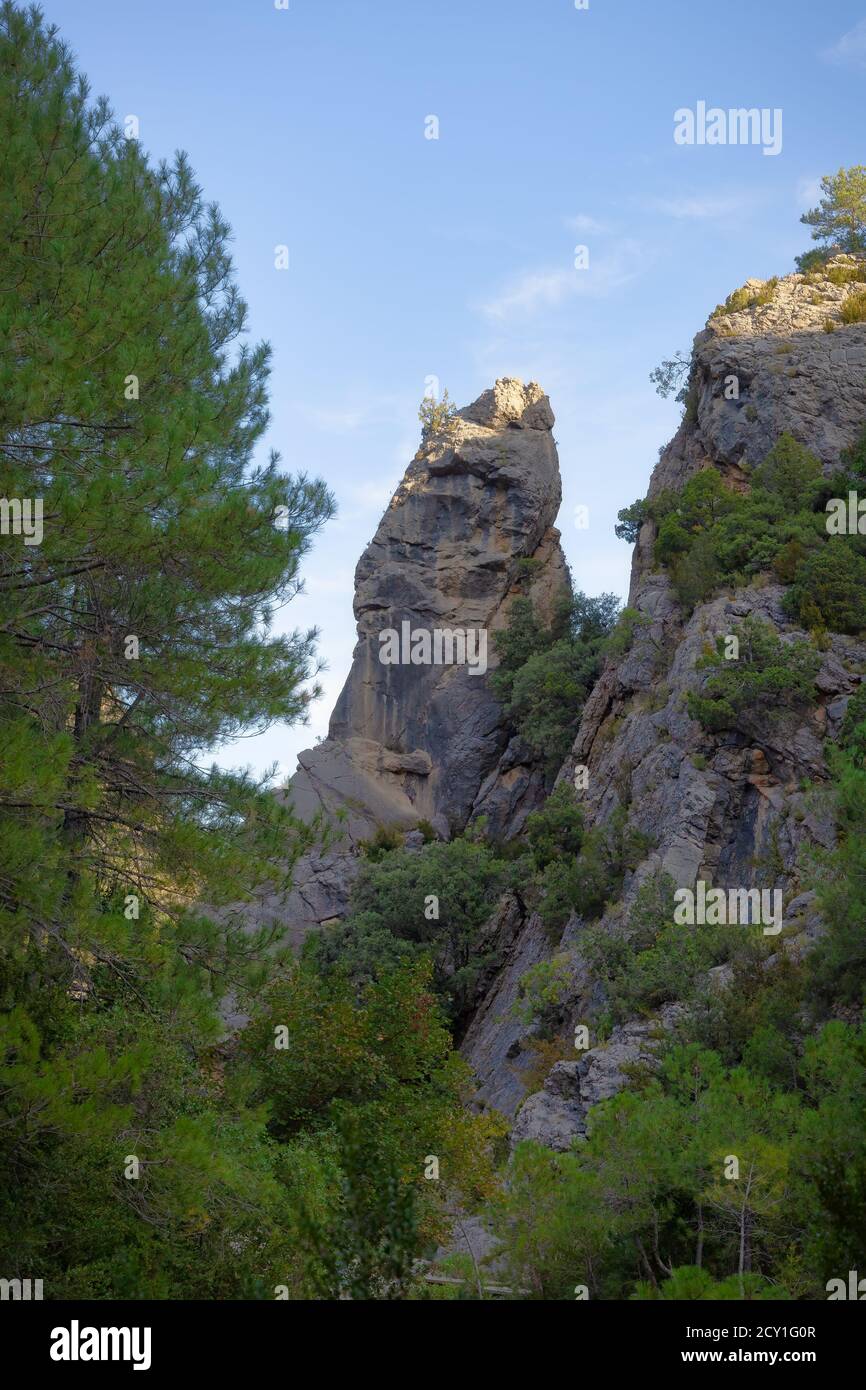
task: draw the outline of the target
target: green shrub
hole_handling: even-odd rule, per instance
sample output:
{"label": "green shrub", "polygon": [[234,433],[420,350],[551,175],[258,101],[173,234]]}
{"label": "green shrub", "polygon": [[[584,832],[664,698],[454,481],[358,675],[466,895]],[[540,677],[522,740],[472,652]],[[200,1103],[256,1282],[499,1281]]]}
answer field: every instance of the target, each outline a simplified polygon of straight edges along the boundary
{"label": "green shrub", "polygon": [[829,267],[826,271],[826,277],[833,285],[841,287],[846,284],[866,281],[866,265],[861,263],[854,265],[843,265]]}
{"label": "green shrub", "polygon": [[866,765],[866,683],[862,683],[849,700],[839,737],[839,745],[863,765]]}
{"label": "green shrub", "polygon": [[794,1085],[796,1078],[797,1038],[802,1029],[802,1014],[806,967],[783,953],[779,953],[771,969],[767,964],[769,957],[778,953],[775,943],[759,934],[735,927],[729,933],[730,950],[727,959],[731,971],[730,982],[724,988],[699,980],[693,997],[691,1031],[702,1046],[714,1049],[730,1067],[744,1062],[756,1073],[783,1086]]}
{"label": "green shrub", "polygon": [[788,433],[784,433],[761,463],[752,472],[752,485],[777,501],[780,507],[791,513],[813,510],[821,488],[823,477],[820,461],[803,445]]}
{"label": "green shrub", "polygon": [[518,998],[513,1007],[514,1015],[527,1025],[537,1025],[539,1036],[544,1039],[550,1038],[562,1022],[562,1010],[574,989],[574,960],[570,954],[562,953],[535,965],[521,977],[518,990]]}
{"label": "green shrub", "polygon": [[666,1003],[685,1000],[691,996],[696,981],[706,975],[707,971],[727,960],[736,934],[741,928],[706,928],[670,923],[664,927],[654,945],[630,957],[617,982],[617,1003],[623,1015],[654,1010]]}
{"label": "green shrub", "polygon": [[839,835],[836,847],[828,852],[816,850],[812,857],[812,884],[817,890],[825,932],[810,958],[810,992],[814,1005],[824,1011],[843,1005],[862,1006],[866,995],[866,813],[866,685],[862,685],[849,702],[840,736],[840,747],[831,751],[830,763],[834,778],[833,789]]}
{"label": "green shrub", "polygon": [[690,613],[697,604],[706,600],[717,587],[722,577],[722,571],[710,536],[700,533],[691,544],[686,553],[678,557],[671,566],[673,588],[678,600],[686,612]]}
{"label": "green shrub", "polygon": [[509,869],[485,843],[458,837],[450,842],[432,842],[417,850],[397,849],[364,864],[354,887],[350,914],[344,921],[309,936],[305,949],[320,969],[345,971],[359,984],[377,979],[380,972],[424,956],[432,959],[434,985],[453,1022],[459,1025],[473,1001],[476,985],[483,971],[497,963],[496,945],[484,939],[482,931],[509,879]]}
{"label": "green shrub", "polygon": [[723,1280],[717,1281],[705,1269],[695,1266],[682,1266],[672,1270],[669,1277],[654,1285],[644,1280],[638,1283],[631,1299],[637,1301],[740,1301],[744,1299],[751,1301],[787,1301],[792,1297],[783,1287],[770,1281],[764,1275],[748,1272],[739,1277],[734,1274]]}
{"label": "green shrub", "polygon": [[434,396],[425,396],[419,406],[418,417],[422,427],[422,433],[425,438],[442,432],[449,433],[454,429],[457,416],[457,406],[450,400],[447,388],[443,393],[441,400],[437,401]]}
{"label": "green shrub", "polygon": [[724,316],[770,303],[779,282],[779,277],[772,277],[757,291],[744,286],[736,290],[725,300],[724,304],[717,305],[711,317],[717,317]]}
{"label": "green shrub", "polygon": [[616,621],[620,601],[609,593],[592,599],[579,592],[562,595],[549,626],[539,623],[530,598],[520,594],[512,603],[507,627],[494,637],[499,665],[492,675],[490,684],[502,704],[511,726],[551,775],[561,766],[577,730],[585,700],[599,672],[605,641]]}
{"label": "green shrub", "polygon": [[580,936],[580,950],[590,977],[603,990],[614,1023],[654,1010],[666,1003],[688,1000],[709,969],[727,960],[738,938],[739,928],[709,930],[673,924],[675,884],[669,875],[660,873],[647,880],[636,896],[625,923],[612,932],[591,924]]}
{"label": "green shrub", "polygon": [[814,272],[822,270],[828,260],[838,253],[838,248],[832,247],[813,248],[795,258],[795,264],[798,271],[803,274],[810,275]]}
{"label": "green shrub", "polygon": [[839,491],[846,491],[848,484],[856,490],[857,485],[866,481],[866,428],[858,436],[853,444],[841,454],[842,472],[832,475],[833,495],[839,495]]}
{"label": "green shrub", "polygon": [[687,612],[725,583],[738,583],[771,569],[788,583],[795,577],[798,564],[827,540],[826,519],[819,509],[836,483],[824,478],[819,460],[789,434],[783,435],[752,475],[749,493],[733,491],[714,468],[708,467],[693,475],[679,493],[666,489],[647,503],[647,511],[658,527],[654,551],[656,562],[669,568],[674,591]]}
{"label": "green shrub", "polygon": [[584,818],[573,787],[567,781],[561,781],[540,809],[526,817],[526,835],[535,868],[541,871],[557,859],[576,857],[582,847],[584,836]]}
{"label": "green shrub", "polygon": [[848,296],[842,304],[840,312],[843,323],[850,325],[866,321],[866,290]]}
{"label": "green shrub", "polygon": [[372,862],[379,862],[386,855],[401,848],[403,844],[404,832],[401,827],[389,827],[378,825],[372,839],[359,841],[359,848],[363,856]]}
{"label": "green shrub", "polygon": [[626,607],[619,615],[616,625],[604,643],[604,654],[619,658],[623,656],[631,649],[637,630],[648,625],[649,619],[637,609]]}
{"label": "green shrub", "polygon": [[700,693],[689,691],[687,698],[688,714],[710,732],[743,727],[755,719],[771,719],[777,712],[803,705],[814,699],[814,680],[820,666],[820,657],[811,644],[804,641],[782,642],[769,624],[751,615],[732,632],[739,639],[739,658],[735,660],[725,658],[725,638],[717,638],[715,651],[699,659],[697,669],[711,672]]}
{"label": "green shrub", "polygon": [[542,652],[534,653],[513,675],[507,713],[517,732],[536,757],[543,761],[549,774],[558,770],[569,751],[578,727],[584,703],[598,673],[600,649],[599,644],[563,639]]}
{"label": "green shrub", "polygon": [[638,865],[651,848],[651,838],[629,825],[626,808],[618,807],[603,824],[594,826],[585,836],[577,857],[551,859],[542,872],[538,881],[541,894],[538,910],[548,932],[552,934],[561,928],[573,912],[588,921],[600,917],[608,904],[614,902],[622,891],[624,874]]}
{"label": "green shrub", "polygon": [[809,555],[797,566],[794,583],[785,596],[784,605],[786,611],[810,629],[823,627],[831,631],[855,634],[866,630],[866,557],[858,553],[849,538],[831,536],[820,549]]}

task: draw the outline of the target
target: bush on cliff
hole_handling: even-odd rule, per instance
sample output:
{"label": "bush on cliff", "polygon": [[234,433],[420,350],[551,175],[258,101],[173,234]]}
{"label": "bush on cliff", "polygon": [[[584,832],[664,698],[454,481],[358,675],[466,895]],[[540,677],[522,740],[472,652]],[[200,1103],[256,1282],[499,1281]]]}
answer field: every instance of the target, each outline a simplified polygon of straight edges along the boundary
{"label": "bush on cliff", "polygon": [[482,931],[513,871],[484,841],[458,837],[447,843],[434,842],[417,849],[398,849],[383,854],[378,861],[364,863],[353,891],[351,911],[345,921],[308,937],[306,951],[323,971],[345,970],[359,986],[376,979],[381,970],[424,957],[431,961],[433,986],[454,1026],[459,1026],[474,1001],[477,982],[482,973],[496,964],[496,944],[482,939]]}
{"label": "bush on cliff", "polygon": [[490,681],[515,731],[552,776],[558,770],[568,752],[580,721],[583,704],[599,672],[605,641],[615,626],[619,605],[616,596],[607,593],[593,599],[579,592],[566,596],[558,606],[549,625],[539,623],[530,598],[520,595],[512,604],[507,627],[494,638],[500,663]]}
{"label": "bush on cliff", "polygon": [[679,492],[667,488],[636,508],[635,516],[656,522],[655,560],[670,570],[673,588],[687,613],[725,583],[742,583],[767,570],[791,588],[785,599],[786,611],[810,630],[857,633],[866,629],[866,547],[862,536],[828,536],[826,504],[830,497],[847,497],[849,490],[862,492],[866,478],[866,431],[842,457],[842,469],[825,479],[819,460],[789,434],[783,434],[761,464],[752,471],[748,492],[731,489],[714,468],[704,468],[692,477]]}
{"label": "bush on cliff", "polygon": [[785,610],[809,629],[825,628],[831,631],[856,634],[866,630],[866,557],[853,548],[847,537],[830,537],[821,549],[807,556],[797,565],[793,583],[784,600]]}
{"label": "bush on cliff", "polygon": [[814,681],[820,666],[820,655],[808,641],[783,642],[769,624],[750,614],[731,634],[739,643],[739,653],[736,659],[726,657],[726,637],[717,638],[714,650],[699,659],[695,669],[711,672],[700,692],[688,691],[687,704],[689,715],[710,732],[751,726],[756,718],[770,718],[777,712],[802,706],[814,698]]}
{"label": "bush on cliff", "polygon": [[816,945],[812,959],[812,996],[822,1010],[837,1005],[861,1006],[866,998],[866,791],[866,687],[862,687],[849,703],[848,716],[843,726],[840,745],[831,755],[835,804],[839,831],[838,843],[832,851],[814,852],[815,880],[826,933]]}
{"label": "bush on cliff", "polygon": [[537,895],[537,910],[549,934],[555,936],[573,912],[588,921],[600,917],[608,904],[615,901],[621,894],[625,872],[635,869],[651,847],[651,838],[629,824],[627,808],[619,806],[604,821],[595,825],[583,836],[579,852],[551,859],[536,877],[534,890]]}
{"label": "bush on cliff", "polygon": [[730,488],[714,468],[705,468],[696,473],[679,492],[664,489],[648,505],[648,513],[659,527],[654,552],[657,562],[670,568],[680,599],[689,610],[722,583],[739,582],[773,566],[781,550],[795,542],[804,552],[819,546],[826,535],[824,517],[815,510],[824,488],[819,461],[789,435],[783,435],[762,463],[752,472],[748,493]]}

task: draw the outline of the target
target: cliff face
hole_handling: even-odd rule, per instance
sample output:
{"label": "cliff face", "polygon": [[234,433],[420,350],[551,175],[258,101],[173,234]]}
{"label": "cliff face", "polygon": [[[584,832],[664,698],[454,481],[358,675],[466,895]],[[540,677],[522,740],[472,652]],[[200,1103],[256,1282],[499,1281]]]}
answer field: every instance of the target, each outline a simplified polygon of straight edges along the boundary
{"label": "cliff face", "polygon": [[[805,715],[753,722],[748,732],[711,736],[689,717],[684,698],[700,679],[694,665],[707,644],[752,613],[769,622],[784,639],[806,636],[781,611],[782,586],[763,582],[715,596],[684,618],[667,573],[653,565],[654,524],[646,522],[635,547],[629,605],[643,615],[630,650],[619,660],[609,661],[587,702],[571,756],[559,776],[572,779],[576,766],[589,768],[588,787],[579,793],[588,825],[604,821],[618,805],[628,808],[629,823],[652,838],[653,850],[626,880],[624,896],[601,921],[605,931],[617,932],[641,883],[660,868],[680,887],[693,887],[698,878],[719,887],[773,886],[785,892],[785,950],[800,950],[820,929],[811,895],[801,891],[796,860],[803,842],[833,843],[833,824],[801,786],[827,779],[822,740],[838,728],[866,657],[862,641],[831,635],[817,679],[818,702]],[[760,462],[785,430],[815,453],[830,474],[866,419],[866,324],[843,325],[839,309],[852,288],[792,275],[776,283],[749,282],[750,297],[769,301],[712,319],[695,341],[689,410],[675,438],[662,453],[650,483],[650,497],[664,488],[680,488],[697,470],[711,465],[736,487],[744,480],[743,465]],[[567,1028],[586,1020],[594,983],[580,963],[581,921],[570,920],[557,947],[545,941],[537,919],[529,918],[511,937],[510,957],[467,1034],[463,1049],[480,1077],[482,1099],[514,1115],[525,1095],[528,1031],[509,1014],[519,977],[529,966],[557,951],[571,957],[575,978]],[[623,1084],[619,1066],[646,1056],[652,1027],[639,1021],[616,1030],[608,1043],[555,1065],[546,1084],[520,1108],[514,1132],[564,1149],[583,1129],[587,1107]]]}
{"label": "cliff face", "polygon": [[[381,659],[383,634],[468,630],[486,633],[488,664],[496,664],[492,636],[504,626],[525,560],[533,560],[530,596],[543,622],[568,579],[554,524],[561,496],[552,411],[539,387],[505,379],[423,441],[356,570],[358,639],[351,670],[324,743],[303,756],[289,793],[300,813],[345,817],[342,843],[300,863],[287,913],[293,939],[346,912],[360,843],[381,827],[411,830],[424,819],[445,839],[484,813],[497,836],[514,837],[544,796],[541,774],[508,730],[485,677],[465,664],[389,664]],[[770,888],[783,891],[785,927],[778,949],[799,952],[821,929],[812,897],[799,882],[798,856],[804,843],[833,844],[834,826],[820,800],[802,789],[826,780],[824,737],[837,731],[866,660],[864,643],[838,634],[828,637],[816,682],[817,700],[806,712],[744,721],[736,731],[711,736],[687,714],[686,696],[701,680],[695,664],[708,645],[751,614],[762,618],[786,641],[805,636],[782,611],[783,587],[762,575],[749,587],[723,590],[685,614],[666,571],[654,563],[655,525],[647,521],[635,547],[628,605],[639,614],[629,650],[607,663],[587,701],[571,754],[559,775],[577,785],[587,828],[604,823],[619,807],[653,845],[598,925],[612,935],[622,930],[641,884],[662,871],[679,887]],[[694,342],[687,414],[653,471],[648,495],[682,487],[694,473],[711,466],[736,490],[786,431],[812,451],[830,475],[866,421],[866,324],[845,325],[841,310],[852,286],[795,275],[765,284],[750,281],[736,297],[745,307],[715,314]],[[573,1026],[593,1018],[602,999],[580,953],[584,921],[573,915],[555,944],[516,893],[497,904],[484,935],[503,963],[482,996],[460,1048],[478,1078],[478,1099],[514,1118],[513,1139],[532,1138],[563,1150],[585,1131],[587,1109],[622,1086],[629,1065],[650,1058],[660,1030],[675,1026],[679,1004],[617,1027],[608,1040],[555,1063],[540,1090],[532,1031],[513,1010],[525,971],[556,954],[568,961],[573,985],[564,1006],[563,1051]],[[286,920],[286,905],[274,903],[272,914]]]}
{"label": "cliff face", "polygon": [[[565,777],[581,762],[591,768],[586,804],[592,818],[604,813],[623,792],[615,786],[627,777],[634,823],[653,834],[659,843],[646,867],[663,866],[682,887],[705,875],[721,886],[749,883],[749,863],[767,853],[771,835],[779,844],[789,888],[799,845],[807,836],[826,841],[831,829],[813,820],[797,788],[801,780],[826,776],[821,743],[826,732],[841,720],[846,699],[860,680],[848,670],[862,660],[863,646],[851,637],[832,635],[817,681],[819,704],[802,723],[755,727],[753,737],[710,737],[687,716],[684,694],[696,684],[695,663],[707,638],[726,633],[749,613],[761,616],[785,636],[805,636],[781,611],[782,586],[763,582],[699,605],[685,622],[666,573],[653,565],[654,525],[647,522],[635,547],[629,603],[646,618],[625,658],[609,664],[588,701]],[[711,465],[735,484],[744,464],[759,463],[785,431],[819,456],[828,474],[838,466],[841,452],[855,442],[866,418],[866,326],[842,324],[838,309],[851,289],[827,284],[820,297],[803,275],[794,275],[778,282],[768,303],[717,318],[695,339],[692,409],[653,471],[649,493],[683,485],[698,469]],[[735,377],[740,399],[725,399],[725,384]],[[691,765],[694,754],[708,757],[705,771]]]}
{"label": "cliff face", "polygon": [[[483,813],[495,834],[514,835],[543,796],[542,776],[508,732],[483,670],[496,665],[493,635],[505,625],[523,561],[534,561],[527,591],[543,620],[569,581],[554,523],[562,495],[550,404],[539,386],[506,378],[425,437],[356,568],[354,609],[359,631],[351,671],[331,719],[328,739],[302,755],[288,795],[305,818],[321,810],[332,824],[342,812],[341,840],[324,855],[309,856],[299,865],[288,909],[292,940],[299,942],[310,928],[345,913],[360,843],[381,828],[410,830],[426,819],[444,839]],[[459,661],[461,637],[468,642],[467,660]],[[274,914],[285,918],[286,906],[272,904]]]}

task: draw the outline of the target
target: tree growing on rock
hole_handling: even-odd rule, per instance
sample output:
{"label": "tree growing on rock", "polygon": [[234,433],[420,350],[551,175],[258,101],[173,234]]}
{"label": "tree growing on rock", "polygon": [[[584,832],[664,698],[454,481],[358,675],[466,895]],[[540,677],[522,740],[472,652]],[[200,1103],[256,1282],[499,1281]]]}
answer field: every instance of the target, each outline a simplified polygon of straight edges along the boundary
{"label": "tree growing on rock", "polygon": [[821,181],[822,197],[818,206],[804,213],[800,220],[812,229],[812,239],[824,245],[797,258],[798,270],[807,271],[836,251],[857,255],[866,254],[866,166],[859,165],[840,169],[834,174],[824,176]]}

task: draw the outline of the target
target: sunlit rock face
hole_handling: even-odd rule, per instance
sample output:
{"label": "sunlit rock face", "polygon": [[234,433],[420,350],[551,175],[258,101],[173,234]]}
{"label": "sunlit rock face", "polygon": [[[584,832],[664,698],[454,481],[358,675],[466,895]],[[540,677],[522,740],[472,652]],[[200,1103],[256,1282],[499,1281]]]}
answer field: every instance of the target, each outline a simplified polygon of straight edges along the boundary
{"label": "sunlit rock face", "polygon": [[[658,871],[670,875],[677,887],[692,889],[698,880],[726,889],[762,885],[783,893],[784,919],[780,951],[802,953],[822,930],[818,908],[801,878],[801,852],[810,845],[832,845],[835,832],[829,807],[807,788],[820,788],[828,776],[824,740],[836,734],[866,662],[866,644],[859,638],[831,633],[822,652],[813,705],[772,719],[759,711],[739,729],[712,737],[689,717],[685,696],[702,678],[695,665],[712,641],[751,615],[770,625],[785,642],[806,636],[782,609],[784,588],[765,574],[746,587],[718,591],[687,615],[680,608],[667,570],[654,564],[655,526],[648,520],[635,547],[628,605],[640,615],[629,650],[607,664],[586,703],[572,753],[559,774],[571,781],[582,768],[588,785],[579,793],[587,827],[604,823],[617,808],[626,808],[629,825],[649,838],[647,858],[626,876],[621,899],[608,907],[597,928],[614,936],[624,930],[639,886]],[[863,284],[844,280],[853,258],[841,256],[810,278],[797,273],[771,282],[749,281],[696,337],[684,421],[651,472],[649,495],[681,487],[698,469],[713,468],[734,488],[748,488],[749,473],[786,431],[812,451],[831,475],[866,424],[866,323],[845,324],[843,305]],[[513,1007],[521,973],[554,954],[564,958],[573,984],[563,1005],[562,1056],[567,1056],[572,1030],[603,1007],[597,982],[580,957],[585,923],[573,916],[557,941],[545,940],[532,913],[510,930],[505,962],[470,1023],[462,1048],[478,1078],[480,1099],[518,1117],[514,1134],[563,1148],[582,1134],[587,1100],[586,1067],[570,1063],[554,1069],[539,1091],[532,1029],[516,1019]],[[599,1044],[590,1029],[590,1059],[606,1058],[618,1036]],[[528,1083],[534,1094],[521,1110]]]}
{"label": "sunlit rock face", "polygon": [[[554,524],[562,496],[550,403],[539,386],[505,377],[458,414],[427,431],[356,570],[354,607],[358,633],[351,671],[334,710],[327,740],[302,755],[288,795],[304,818],[321,811],[331,822],[341,813],[341,842],[323,856],[308,858],[300,865],[288,910],[292,938],[299,941],[311,927],[345,912],[359,844],[379,827],[410,830],[424,819],[446,838],[483,813],[494,834],[514,835],[543,796],[542,774],[516,739],[511,738],[487,677],[496,664],[494,636],[506,624],[511,603],[519,591],[530,595],[540,622],[547,621],[569,578]],[[528,582],[524,573],[526,560],[534,561]]]}

